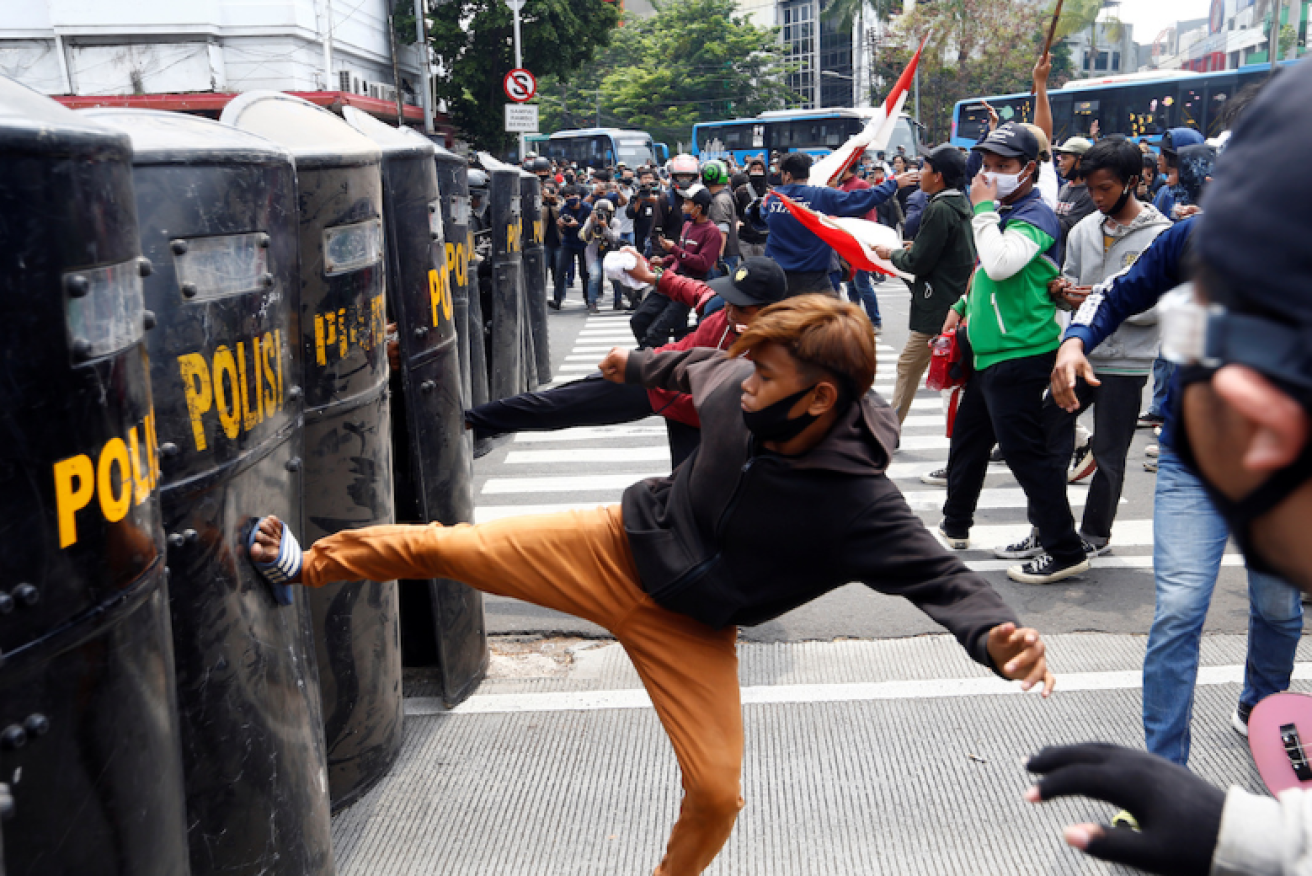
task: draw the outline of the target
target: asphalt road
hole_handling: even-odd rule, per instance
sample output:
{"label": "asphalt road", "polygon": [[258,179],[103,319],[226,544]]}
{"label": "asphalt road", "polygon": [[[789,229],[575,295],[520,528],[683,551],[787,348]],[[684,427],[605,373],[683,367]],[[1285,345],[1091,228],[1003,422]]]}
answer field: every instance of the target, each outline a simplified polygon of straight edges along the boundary
{"label": "asphalt road", "polygon": [[[1005,464],[991,466],[969,550],[962,557],[989,580],[1026,623],[1046,633],[1076,632],[1147,633],[1153,615],[1152,515],[1155,475],[1143,470],[1144,448],[1155,440],[1149,430],[1139,430],[1132,448],[1110,556],[1095,560],[1091,572],[1051,586],[1015,584],[1005,576],[1006,561],[995,560],[987,548],[1023,537],[1027,527],[1022,493]],[[475,463],[475,519],[617,502],[628,483],[670,469],[665,434],[658,418],[626,426],[517,436]],[[883,596],[862,585],[849,585],[767,624],[741,630],[743,640],[763,642],[896,638],[941,631],[933,622],[904,600]],[[937,525],[945,490],[920,483],[919,474],[942,466],[948,455],[939,395],[922,389],[903,433],[903,445],[894,459],[893,479],[929,527]],[[587,374],[611,345],[633,346],[625,315],[606,310],[589,318],[574,287],[563,311],[549,311],[553,375],[559,382]],[[500,598],[487,598],[488,633],[494,635],[571,634],[603,637],[600,628],[555,612]],[[909,295],[904,285],[892,279],[878,288],[884,328],[880,343],[876,390],[891,397],[896,358],[906,339]],[[1244,633],[1247,629],[1246,575],[1232,549],[1220,574],[1206,628],[1208,632]],[[1077,487],[1070,492],[1077,521],[1082,510],[1083,491]]]}

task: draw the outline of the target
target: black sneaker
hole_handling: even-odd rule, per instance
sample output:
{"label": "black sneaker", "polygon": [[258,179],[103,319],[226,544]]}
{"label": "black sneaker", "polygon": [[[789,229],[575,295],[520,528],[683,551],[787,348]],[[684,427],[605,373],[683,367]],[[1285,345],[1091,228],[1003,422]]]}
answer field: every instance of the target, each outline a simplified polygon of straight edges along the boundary
{"label": "black sneaker", "polygon": [[1081,537],[1081,543],[1086,557],[1090,559],[1110,553],[1111,549],[1110,541],[1099,545],[1094,543],[1085,538]]}
{"label": "black sneaker", "polygon": [[1093,475],[1097,468],[1097,463],[1094,457],[1090,440],[1075,449],[1068,472],[1068,483],[1075,484]]}
{"label": "black sneaker", "polygon": [[921,476],[920,480],[927,485],[946,487],[948,478],[948,469],[945,467]]}
{"label": "black sneaker", "polygon": [[1247,739],[1249,735],[1248,725],[1252,710],[1252,706],[1247,706],[1240,701],[1237,707],[1231,718],[1231,724],[1234,730]]}
{"label": "black sneaker", "polygon": [[990,463],[1005,463],[1005,458],[999,446],[994,446],[990,454],[989,459]]}
{"label": "black sneaker", "polygon": [[1007,571],[1008,577],[1020,583],[1041,585],[1053,583],[1089,570],[1090,563],[1087,557],[1076,562],[1063,565],[1059,563],[1048,554],[1044,553],[1027,563],[1010,567]]}
{"label": "black sneaker", "polygon": [[1151,428],[1160,426],[1164,424],[1165,420],[1164,416],[1147,411],[1140,413],[1137,423],[1137,428]]}
{"label": "black sneaker", "polygon": [[560,311],[561,307],[561,302],[557,300],[551,300],[547,302],[547,306],[554,310]]}
{"label": "black sneaker", "polygon": [[1044,554],[1044,550],[1040,543],[1037,531],[1032,528],[1029,534],[1022,540],[1016,543],[993,549],[994,555],[1001,559],[1029,559]]}
{"label": "black sneaker", "polygon": [[939,534],[949,548],[955,550],[965,550],[969,548],[969,534],[957,534],[949,533],[945,522],[940,524],[937,530]]}

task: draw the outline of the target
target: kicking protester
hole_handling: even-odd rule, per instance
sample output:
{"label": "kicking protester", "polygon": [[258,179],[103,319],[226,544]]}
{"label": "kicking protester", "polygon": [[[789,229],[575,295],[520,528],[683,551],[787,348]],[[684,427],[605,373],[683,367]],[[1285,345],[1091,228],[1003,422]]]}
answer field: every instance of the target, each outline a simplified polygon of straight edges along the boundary
{"label": "kicking protester", "polygon": [[699,452],[668,476],[644,480],[626,489],[620,505],[470,525],[388,525],[341,532],[322,538],[299,557],[294,538],[275,517],[264,518],[253,533],[250,558],[267,578],[318,587],[339,580],[443,577],[587,619],[609,630],[621,642],[643,681],[681,767],[684,798],[656,876],[687,876],[704,871],[725,843],[744,803],[740,783],[744,741],[736,653],[736,626],[764,623],[852,581],[907,599],[955,635],[970,657],[1028,690],[1040,685],[1046,697],[1055,685],[1040,635],[1021,625],[990,585],[936,542],[885,473],[898,437],[895,414],[871,389],[876,364],[873,332],[861,309],[817,294],[793,298],[763,310],[727,353],[703,348],[665,353],[612,349],[600,367],[607,380],[691,394],[704,432]]}

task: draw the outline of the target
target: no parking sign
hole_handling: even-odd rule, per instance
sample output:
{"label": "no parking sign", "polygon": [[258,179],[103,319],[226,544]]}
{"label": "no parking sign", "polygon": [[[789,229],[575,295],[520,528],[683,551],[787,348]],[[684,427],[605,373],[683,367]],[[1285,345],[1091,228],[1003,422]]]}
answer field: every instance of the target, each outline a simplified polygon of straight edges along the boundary
{"label": "no parking sign", "polygon": [[532,73],[526,69],[516,68],[508,72],[504,78],[503,85],[505,93],[510,100],[519,103],[525,102],[533,98],[536,93],[536,80]]}

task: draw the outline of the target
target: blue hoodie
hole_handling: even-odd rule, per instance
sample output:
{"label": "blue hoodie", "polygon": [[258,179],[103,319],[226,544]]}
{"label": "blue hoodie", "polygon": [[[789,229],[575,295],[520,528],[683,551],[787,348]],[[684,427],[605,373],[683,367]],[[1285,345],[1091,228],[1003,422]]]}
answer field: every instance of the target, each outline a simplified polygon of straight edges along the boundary
{"label": "blue hoodie", "polygon": [[[1178,156],[1179,150],[1187,146],[1201,144],[1205,141],[1200,133],[1190,128],[1180,127],[1169,129],[1168,133],[1171,135],[1173,147]],[[1172,213],[1176,200],[1170,186],[1162,185],[1153,201],[1153,206],[1167,218],[1173,218]]]}
{"label": "blue hoodie", "polygon": [[[832,248],[798,221],[778,198],[768,198],[761,212],[770,230],[765,255],[776,261],[785,272],[829,272]],[[852,217],[863,216],[896,194],[897,180],[890,179],[879,185],[868,189],[845,192],[832,188],[795,184],[775,186],[776,191],[815,211],[829,216]]]}
{"label": "blue hoodie", "polygon": [[[1185,258],[1189,249],[1190,239],[1197,221],[1193,216],[1178,222],[1158,236],[1129,268],[1095,286],[1074,317],[1062,340],[1080,338],[1086,355],[1115,331],[1129,317],[1143,312],[1154,306],[1161,297],[1186,281]],[[1174,412],[1170,397],[1178,391],[1173,377],[1165,406],[1166,420],[1162,428],[1161,443],[1170,447]]]}

